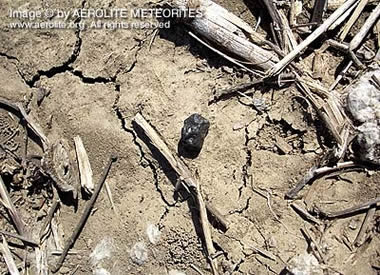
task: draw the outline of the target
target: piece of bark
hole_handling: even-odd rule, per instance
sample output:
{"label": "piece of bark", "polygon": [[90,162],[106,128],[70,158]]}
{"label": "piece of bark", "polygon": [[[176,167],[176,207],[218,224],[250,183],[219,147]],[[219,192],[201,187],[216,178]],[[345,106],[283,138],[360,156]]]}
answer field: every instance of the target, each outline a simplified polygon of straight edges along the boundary
{"label": "piece of bark", "polygon": [[72,193],[73,198],[76,200],[77,198],[77,192],[76,188],[77,182],[76,176],[77,176],[72,155],[71,154],[71,148],[66,140],[62,138],[55,143],[45,154],[42,160],[42,166],[44,170],[48,175],[55,183],[60,192],[68,193],[66,192]]}
{"label": "piece of bark", "polygon": [[250,35],[254,35],[255,31],[245,22],[219,5],[210,0],[199,0],[196,7],[192,7],[192,1],[186,0],[174,0],[173,5],[181,10],[185,12],[190,8],[195,8],[202,12],[202,16],[194,18],[187,18],[184,22],[197,33],[228,51],[240,57],[254,65],[264,70],[272,68],[275,63],[278,62],[278,58],[275,54],[260,47],[250,41]]}
{"label": "piece of bark", "polygon": [[74,139],[75,146],[80,176],[80,182],[82,187],[87,193],[91,195],[94,192],[93,174],[87,153],[84,146],[83,142],[80,136],[75,136]]}

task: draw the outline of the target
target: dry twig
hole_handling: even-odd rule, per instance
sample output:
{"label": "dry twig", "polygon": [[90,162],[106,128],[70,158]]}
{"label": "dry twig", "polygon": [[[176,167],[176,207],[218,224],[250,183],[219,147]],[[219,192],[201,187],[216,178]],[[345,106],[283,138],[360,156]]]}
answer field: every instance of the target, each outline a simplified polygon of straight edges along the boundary
{"label": "dry twig", "polygon": [[111,155],[108,162],[98,183],[95,190],[87,204],[79,221],[72,234],[66,243],[62,253],[55,267],[52,268],[52,272],[55,273],[60,269],[66,257],[69,250],[74,244],[86,222],[89,216],[98,196],[103,185],[110,170],[112,163],[117,160],[117,156]]}
{"label": "dry twig", "polygon": [[313,167],[303,179],[303,180],[296,185],[296,186],[286,193],[286,198],[290,199],[294,199],[297,195],[299,191],[305,187],[308,184],[317,178],[330,173],[336,172],[343,169],[347,169],[361,167],[356,163],[352,161],[346,161],[348,162],[338,163],[336,166],[332,167],[327,167],[329,166],[317,168]]}
{"label": "dry twig", "polygon": [[[265,70],[269,69],[278,61],[278,57],[271,52],[266,50],[251,42],[250,43],[251,36],[255,36],[255,31],[245,22],[219,5],[210,0],[198,0],[196,8],[202,11],[202,16],[197,18],[193,18],[184,22],[188,25],[197,33],[223,48],[229,52],[233,53],[254,65]],[[193,8],[193,1],[185,0],[176,0],[174,1],[176,7],[184,11]]]}
{"label": "dry twig", "polygon": [[340,16],[358,0],[348,0],[342,5],[321,25],[301,43],[294,48],[294,50],[287,55],[272,68],[268,70],[267,75],[270,76],[280,73],[290,62],[308,46],[327,30]]}
{"label": "dry twig", "polygon": [[4,98],[0,97],[0,106],[2,105],[6,107],[23,119],[26,121],[29,128],[36,136],[40,138],[44,151],[46,151],[49,147],[49,142],[47,138],[44,134],[41,128],[26,112],[22,104],[20,103],[13,103]]}
{"label": "dry twig", "polygon": [[[137,114],[134,118],[134,122],[142,129],[151,142],[159,151],[169,163],[175,172],[180,176],[181,182],[185,188],[187,190],[191,193],[198,203],[199,210],[200,214],[200,220],[204,236],[207,251],[207,255],[212,268],[214,274],[217,274],[217,264],[216,259],[212,259],[215,252],[215,249],[212,242],[211,232],[209,227],[207,213],[206,209],[207,207],[205,204],[201,195],[200,186],[196,179],[193,177],[191,172],[185,164],[181,160],[177,158],[172,154],[164,141],[160,136],[153,128],[145,119],[141,114]],[[210,208],[207,209],[210,213]]]}
{"label": "dry twig", "polygon": [[11,200],[1,176],[0,177],[0,190],[1,202],[7,210],[15,226],[18,233],[24,237],[28,239],[28,235],[29,235],[25,228],[25,224],[16,209],[12,201]]}
{"label": "dry twig", "polygon": [[335,212],[328,212],[320,211],[321,216],[322,216],[329,219],[335,218],[344,217],[351,215],[353,215],[368,209],[372,207],[376,208],[380,206],[380,197],[374,199],[364,203],[357,206],[351,207],[351,208]]}
{"label": "dry twig", "polygon": [[8,244],[4,236],[4,235],[2,236],[3,240],[2,249],[2,253],[4,257],[5,262],[11,275],[19,275],[19,272],[12,255],[9,248]]}
{"label": "dry twig", "polygon": [[363,237],[366,233],[370,223],[372,220],[374,216],[376,209],[376,205],[374,205],[370,207],[367,212],[363,222],[357,236],[354,242],[354,246],[361,246],[363,242],[364,242]]}
{"label": "dry twig", "polygon": [[38,243],[33,240],[30,239],[25,237],[18,234],[16,234],[2,230],[0,230],[0,234],[1,234],[14,238],[18,239],[24,242],[25,243],[35,247],[39,245]]}

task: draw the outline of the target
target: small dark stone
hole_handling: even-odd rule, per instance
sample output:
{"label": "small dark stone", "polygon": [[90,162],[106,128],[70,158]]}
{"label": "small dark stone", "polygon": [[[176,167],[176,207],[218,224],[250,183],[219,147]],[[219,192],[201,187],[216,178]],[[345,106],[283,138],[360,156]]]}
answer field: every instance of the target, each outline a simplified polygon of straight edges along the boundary
{"label": "small dark stone", "polygon": [[184,121],[184,125],[181,132],[181,139],[179,145],[179,151],[180,155],[187,157],[193,158],[197,157],[201,150],[204,142],[204,140],[207,135],[210,124],[208,120],[197,113],[193,114]]}

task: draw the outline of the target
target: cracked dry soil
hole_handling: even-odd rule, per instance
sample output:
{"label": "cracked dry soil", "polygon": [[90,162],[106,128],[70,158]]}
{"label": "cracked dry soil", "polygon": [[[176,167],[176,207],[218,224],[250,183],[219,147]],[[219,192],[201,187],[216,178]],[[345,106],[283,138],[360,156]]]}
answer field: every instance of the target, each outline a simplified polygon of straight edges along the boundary
{"label": "cracked dry soil", "polygon": [[[298,216],[284,199],[284,194],[295,185],[322,155],[320,130],[299,100],[299,93],[292,87],[280,90],[255,93],[270,106],[268,111],[261,113],[235,99],[209,104],[215,89],[248,80],[247,76],[225,69],[230,65],[189,38],[179,25],[160,32],[149,50],[149,42],[154,30],[10,30],[4,27],[10,19],[6,17],[8,9],[26,5],[30,7],[70,9],[90,6],[86,1],[33,1],[3,1],[0,7],[2,25],[0,33],[0,95],[10,100],[24,102],[51,141],[63,137],[71,142],[74,136],[81,135],[89,156],[96,183],[111,151],[117,153],[120,159],[113,167],[107,180],[112,192],[117,213],[112,210],[105,192],[101,193],[94,212],[73,248],[77,253],[68,256],[60,273],[67,274],[79,266],[75,274],[92,274],[94,270],[88,256],[105,237],[112,237],[114,245],[111,255],[101,266],[113,274],[165,274],[172,269],[180,270],[189,275],[198,274],[190,265],[195,264],[205,275],[210,273],[203,251],[195,216],[190,212],[188,201],[175,198],[173,182],[174,172],[158,163],[145,143],[136,135],[131,120],[138,111],[161,133],[172,150],[176,151],[184,118],[196,112],[207,118],[211,126],[202,151],[197,159],[185,161],[201,183],[204,197],[227,218],[230,226],[226,233],[211,228],[217,249],[224,253],[218,260],[226,274],[279,274],[291,258],[306,253],[308,246],[299,228],[312,227]],[[347,261],[352,253],[341,239],[342,231],[352,242],[365,215],[337,220],[314,232],[327,258],[330,275],[337,271],[343,274],[375,274],[371,266],[379,263],[379,234],[375,235],[369,246],[354,263]],[[380,174],[376,172],[369,176],[365,173],[351,172],[339,177],[321,178],[303,192],[307,207],[319,206],[329,210],[338,210],[369,200],[379,191]],[[77,212],[72,206],[62,205],[59,222],[66,238],[70,235],[82,212],[86,201],[80,198]],[[148,259],[143,265],[134,264],[129,257],[131,248],[141,240],[147,245]],[[114,1],[101,0],[92,2],[90,7],[133,7],[145,4],[140,1]],[[21,205],[17,205],[31,232],[39,230],[35,216]],[[155,245],[149,243],[146,230],[148,224],[159,225],[162,239]],[[248,16],[241,2],[217,1],[232,11]],[[275,146],[277,136],[287,141],[291,149],[286,155]],[[50,92],[41,105],[37,106],[37,94],[40,87]],[[277,256],[274,261],[256,253],[255,247],[268,251]],[[270,205],[254,189],[271,195]],[[54,264],[58,257],[49,255],[49,264]],[[1,273],[5,272],[4,260],[1,259]],[[11,194],[15,199],[25,193]],[[7,224],[4,220],[0,223],[7,228]]]}

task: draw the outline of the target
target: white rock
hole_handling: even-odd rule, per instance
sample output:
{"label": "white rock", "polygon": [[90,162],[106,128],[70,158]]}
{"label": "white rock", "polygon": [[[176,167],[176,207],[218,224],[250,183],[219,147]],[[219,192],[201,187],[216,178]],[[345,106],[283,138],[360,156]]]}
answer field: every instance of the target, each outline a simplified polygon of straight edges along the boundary
{"label": "white rock", "polygon": [[293,258],[292,259],[289,263],[289,271],[293,273],[291,274],[298,275],[321,275],[323,274],[323,270],[319,265],[318,260],[311,254],[305,253]]}
{"label": "white rock", "polygon": [[168,273],[168,275],[186,275],[186,274],[180,271],[176,270],[170,270]]}
{"label": "white rock", "polygon": [[106,269],[102,268],[98,268],[94,270],[93,274],[96,275],[111,275],[110,272],[109,273]]}
{"label": "white rock", "polygon": [[148,252],[146,248],[145,243],[141,241],[142,242],[137,242],[132,248],[130,251],[130,257],[134,263],[138,264],[139,265],[143,265],[146,261],[148,258]]}
{"label": "white rock", "polygon": [[372,75],[376,75],[380,80],[380,69],[376,69],[365,74],[361,77],[357,83],[348,89],[347,102],[347,109],[355,120],[362,123],[357,129],[359,133],[355,141],[359,148],[355,153],[361,160],[370,162],[374,164],[380,165],[380,92],[370,81]]}
{"label": "white rock", "polygon": [[160,239],[161,233],[158,227],[158,226],[152,224],[148,224],[146,231],[146,232],[148,236],[149,242],[153,244],[157,244],[158,243]]}
{"label": "white rock", "polygon": [[348,92],[347,101],[347,107],[354,119],[358,121],[363,123],[369,121],[378,119],[377,115],[380,110],[380,92],[370,81],[372,75],[376,75],[380,79],[380,70],[376,70],[364,74],[356,84],[349,88]]}
{"label": "white rock", "polygon": [[361,149],[357,152],[360,158],[365,161],[368,161],[375,164],[380,165],[380,125],[374,122],[367,122],[358,127],[359,133],[357,137],[357,142]]}
{"label": "white rock", "polygon": [[91,264],[96,267],[102,260],[107,258],[111,258],[112,250],[113,252],[114,246],[113,239],[110,237],[106,237],[99,243],[98,243],[93,251],[90,255]]}

